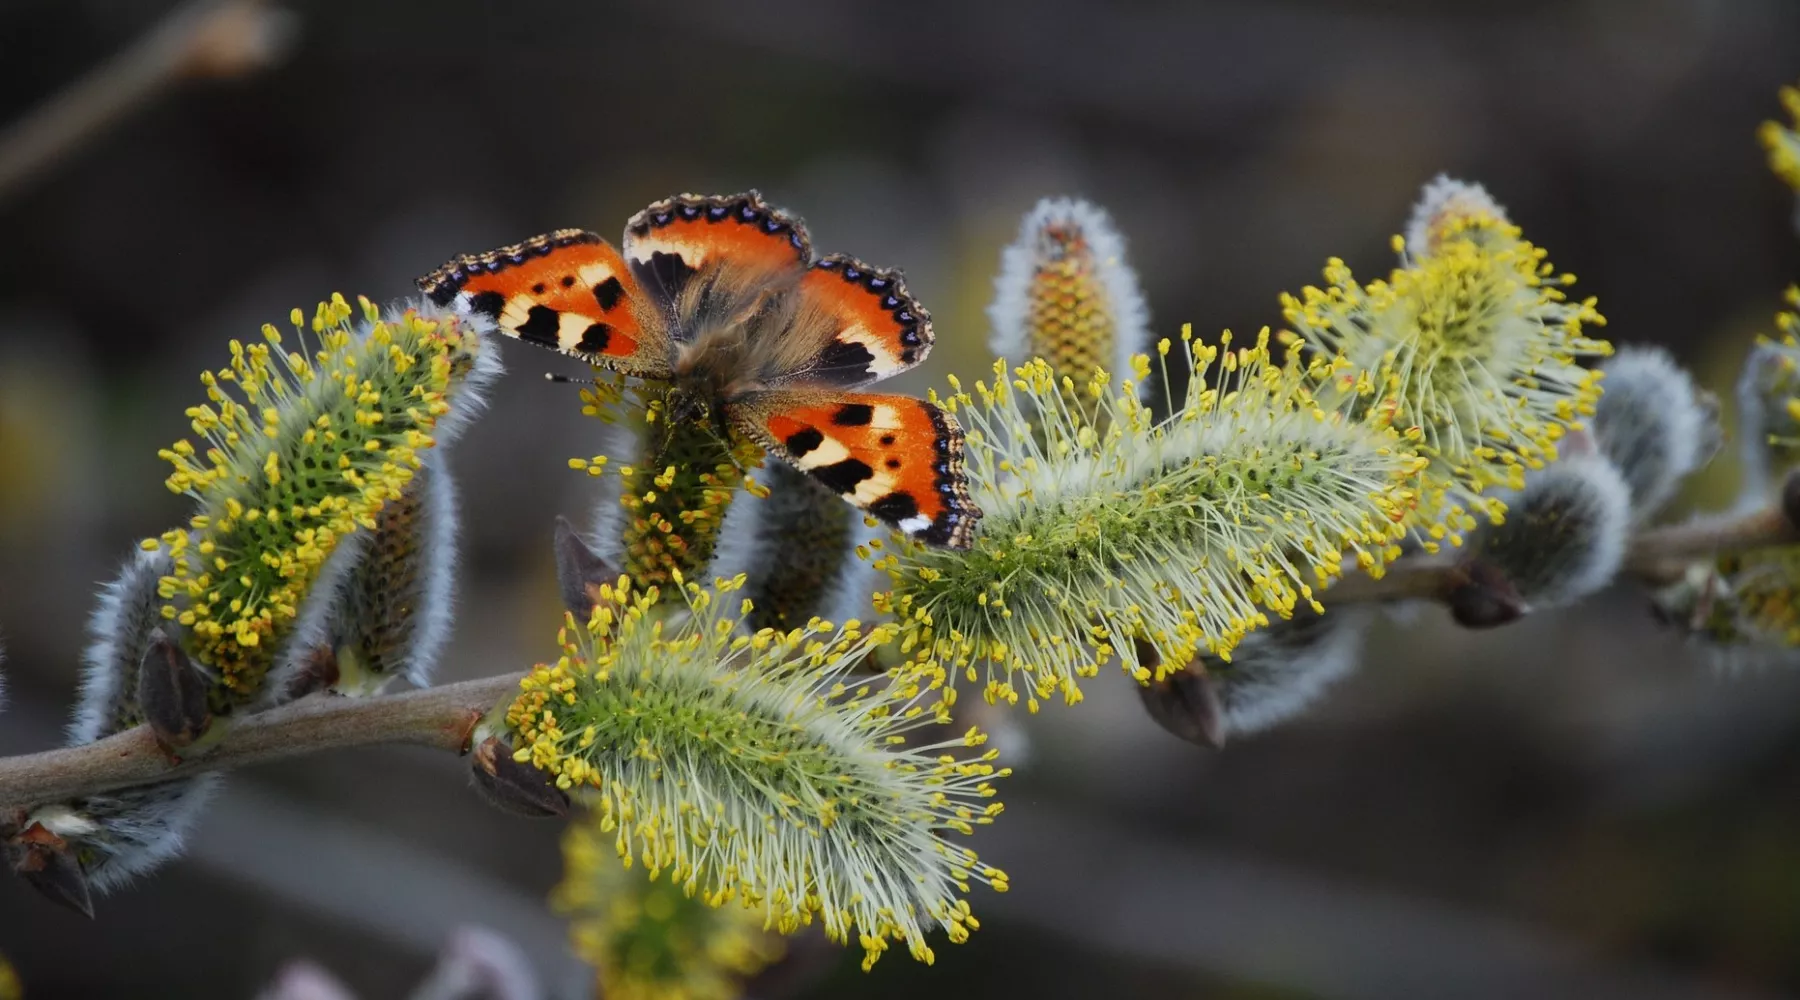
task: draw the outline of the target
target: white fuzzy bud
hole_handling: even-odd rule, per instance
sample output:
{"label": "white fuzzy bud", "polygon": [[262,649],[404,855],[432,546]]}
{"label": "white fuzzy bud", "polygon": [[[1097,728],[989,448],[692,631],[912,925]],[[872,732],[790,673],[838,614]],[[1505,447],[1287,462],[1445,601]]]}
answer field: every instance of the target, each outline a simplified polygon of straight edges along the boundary
{"label": "white fuzzy bud", "polygon": [[[218,785],[218,775],[207,775],[95,795],[71,802],[41,806],[26,821],[41,823],[66,839],[94,891],[105,892],[179,854],[184,835]],[[160,552],[139,551],[129,558],[116,579],[104,587],[89,626],[91,640],[83,655],[83,680],[67,742],[71,746],[89,743],[145,722],[138,699],[140,666],[159,629],[168,625],[159,614],[158,580],[169,568],[169,559]]]}
{"label": "white fuzzy bud", "polygon": [[1404,231],[1406,254],[1415,258],[1429,256],[1436,252],[1447,231],[1459,221],[1485,216],[1504,223],[1508,218],[1505,211],[1482,185],[1454,179],[1444,174],[1439,174],[1423,188]]}
{"label": "white fuzzy bud", "polygon": [[1631,489],[1611,462],[1599,454],[1572,455],[1528,476],[1524,491],[1507,497],[1504,522],[1483,527],[1471,542],[1471,552],[1505,577],[1529,608],[1539,609],[1568,604],[1606,587],[1617,574],[1624,557],[1632,520]]}
{"label": "white fuzzy bud", "polygon": [[989,311],[992,351],[1018,364],[1039,356],[1050,362],[1057,372],[1083,385],[1098,365],[1119,376],[1131,372],[1130,357],[1151,350],[1148,313],[1135,272],[1127,262],[1125,243],[1105,210],[1077,198],[1046,198],[1023,218],[1016,241],[1004,249]]}
{"label": "white fuzzy bud", "polygon": [[1604,391],[1592,422],[1592,432],[1601,452],[1612,462],[1629,487],[1635,519],[1642,523],[1661,509],[1677,490],[1682,480],[1706,463],[1721,443],[1715,404],[1696,387],[1690,375],[1659,347],[1633,347],[1624,349],[1602,366]]}
{"label": "white fuzzy bud", "polygon": [[875,581],[859,593],[858,579],[868,564],[857,558],[856,547],[865,544],[872,533],[863,529],[861,516],[802,472],[781,465],[767,471],[768,497],[738,496],[723,520],[709,575],[725,579],[746,575],[743,593],[754,605],[744,624],[752,630],[769,627],[785,630],[801,626],[815,615],[834,621],[870,618]]}
{"label": "white fuzzy bud", "polygon": [[1225,734],[1239,736],[1263,730],[1296,716],[1316,702],[1328,688],[1355,670],[1359,662],[1362,640],[1374,615],[1370,608],[1344,605],[1332,607],[1322,616],[1303,609],[1293,617],[1252,633],[1234,650],[1229,664],[1208,658],[1206,664],[1222,714]]}

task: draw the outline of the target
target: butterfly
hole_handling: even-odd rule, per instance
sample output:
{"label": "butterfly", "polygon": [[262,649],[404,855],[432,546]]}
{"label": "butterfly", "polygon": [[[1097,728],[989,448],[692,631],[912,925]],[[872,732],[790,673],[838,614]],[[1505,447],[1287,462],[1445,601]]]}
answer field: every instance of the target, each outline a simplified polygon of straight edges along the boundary
{"label": "butterfly", "polygon": [[634,377],[673,384],[671,415],[677,421],[703,418],[740,433],[869,514],[928,545],[967,549],[982,513],[972,501],[963,467],[964,435],[951,414],[933,403],[907,396],[854,391],[923,363],[934,341],[929,313],[907,292],[900,272],[872,267],[844,254],[814,258],[804,223],[749,192],[730,196],[681,195],[654,203],[628,220],[620,249],[588,230],[562,229],[482,254],[458,256],[417,282],[429,299],[441,306],[493,319],[501,333]]}

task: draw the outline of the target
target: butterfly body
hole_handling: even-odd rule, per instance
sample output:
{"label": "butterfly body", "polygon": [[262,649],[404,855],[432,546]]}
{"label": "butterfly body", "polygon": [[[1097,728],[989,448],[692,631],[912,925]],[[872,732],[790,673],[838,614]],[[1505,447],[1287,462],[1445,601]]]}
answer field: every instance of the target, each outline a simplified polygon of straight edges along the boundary
{"label": "butterfly body", "polygon": [[487,253],[457,257],[418,282],[437,304],[491,317],[502,333],[632,376],[671,383],[670,418],[679,423],[704,421],[744,435],[869,513],[929,544],[968,548],[981,512],[970,499],[962,467],[963,437],[952,416],[932,403],[904,396],[853,391],[922,363],[933,344],[929,314],[907,293],[900,275],[839,254],[814,260],[804,225],[749,193],[729,197],[680,196],[655,203],[631,219],[619,250],[591,232],[563,229]]}

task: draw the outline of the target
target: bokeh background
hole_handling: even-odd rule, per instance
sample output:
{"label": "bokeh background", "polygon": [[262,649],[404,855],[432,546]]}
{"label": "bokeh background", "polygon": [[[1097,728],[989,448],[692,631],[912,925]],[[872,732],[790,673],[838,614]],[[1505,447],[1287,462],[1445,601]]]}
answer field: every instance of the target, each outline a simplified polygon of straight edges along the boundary
{"label": "bokeh background", "polygon": [[[1614,341],[1664,343],[1720,390],[1800,269],[1792,195],[1768,174],[1752,132],[1800,72],[1800,5],[1790,0],[1515,0],[1511,3],[1020,0],[568,2],[291,3],[280,50],[244,62],[188,60],[169,74],[119,68],[176,7],[129,0],[0,2],[0,162],[17,168],[20,142],[55,150],[0,183],[0,621],[9,656],[0,753],[54,746],[71,701],[93,591],[136,542],[184,516],[154,452],[184,433],[200,370],[223,362],[225,341],[338,290],[392,300],[443,259],[565,225],[615,234],[632,211],[665,194],[756,188],[804,216],[819,247],[902,268],[937,320],[938,350],[908,389],[986,369],[985,305],[999,249],[1040,195],[1081,194],[1109,207],[1128,239],[1160,332],[1256,329],[1333,254],[1376,274],[1420,184],[1441,170],[1484,182],[1605,312]],[[1800,674],[1721,675],[1650,620],[1642,593],[1623,587],[1578,609],[1486,633],[1458,633],[1436,614],[1376,633],[1361,672],[1304,719],[1209,754],[1151,724],[1121,676],[1098,677],[1085,705],[1026,720],[1032,755],[1006,790],[1007,814],[973,844],[1014,878],[1010,894],[974,893],[984,929],[925,968],[895,954],[865,977],[843,952],[797,995],[1254,998],[1771,997],[1800,993]],[[0,946],[33,996],[250,996],[293,957],[318,959],[368,997],[403,996],[452,927],[479,922],[515,937],[558,997],[587,986],[542,898],[558,876],[557,829],[496,813],[470,794],[463,761],[397,749],[331,754],[233,775],[181,861],[104,901],[93,924],[0,880]],[[550,653],[558,616],[548,541],[553,515],[591,520],[596,490],[564,461],[597,447],[573,393],[538,376],[580,366],[508,343],[509,377],[454,457],[467,509],[462,604],[445,680],[519,669]],[[113,112],[45,131],[44,103],[102,72],[83,100]],[[1699,478],[1688,503],[1723,503],[1735,476],[1726,460]]]}

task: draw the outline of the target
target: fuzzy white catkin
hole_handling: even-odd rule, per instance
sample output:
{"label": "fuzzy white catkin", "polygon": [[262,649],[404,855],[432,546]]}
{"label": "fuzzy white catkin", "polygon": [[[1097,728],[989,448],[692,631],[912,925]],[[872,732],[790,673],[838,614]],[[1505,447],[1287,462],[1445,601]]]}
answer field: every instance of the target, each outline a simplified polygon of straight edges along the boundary
{"label": "fuzzy white catkin", "polygon": [[872,596],[886,577],[857,556],[856,548],[891,533],[883,527],[868,528],[862,515],[799,472],[778,466],[768,472],[769,496],[759,498],[746,492],[735,497],[722,523],[709,575],[715,578],[747,577],[743,594],[756,605],[746,622],[752,627],[796,628],[815,615],[838,624],[849,618],[867,620],[873,613]]}
{"label": "fuzzy white catkin", "polygon": [[1302,608],[1292,619],[1275,622],[1263,629],[1248,634],[1233,652],[1230,664],[1209,657],[1204,661],[1222,710],[1227,736],[1238,736],[1263,730],[1296,716],[1318,700],[1328,689],[1358,666],[1363,638],[1376,611],[1367,606],[1345,605],[1330,608],[1323,616]]}
{"label": "fuzzy white catkin", "polygon": [[414,632],[403,666],[408,681],[416,687],[430,686],[432,673],[449,639],[456,596],[456,581],[460,552],[461,499],[443,453],[434,451],[426,456],[424,467],[429,473],[424,486],[426,500],[420,513],[425,522],[421,533],[426,546],[422,554],[424,579],[413,626]]}
{"label": "fuzzy white catkin", "polygon": [[1800,351],[1783,343],[1767,341],[1753,345],[1734,389],[1739,428],[1737,434],[1742,484],[1738,504],[1739,512],[1758,508],[1766,503],[1776,484],[1775,474],[1786,469],[1792,458],[1791,448],[1777,446],[1770,436],[1792,437],[1794,424],[1785,411],[1784,402],[1793,392],[1791,373],[1800,357]]}
{"label": "fuzzy white catkin", "polygon": [[[451,630],[460,537],[459,497],[445,457],[449,448],[485,409],[487,390],[503,370],[489,319],[456,315],[427,301],[405,300],[387,310],[391,317],[413,308],[421,317],[443,323],[455,322],[472,333],[472,360],[466,370],[454,372],[448,410],[433,427],[434,446],[420,452],[420,465],[401,502],[412,505],[412,515],[395,522],[383,521],[377,530],[361,529],[339,543],[310,590],[263,693],[265,704],[289,698],[317,650],[330,648],[355,655],[372,630],[380,630],[379,671],[365,676],[340,676],[339,693],[362,695],[378,693],[397,675],[418,687],[428,686]],[[401,592],[375,585],[394,580]],[[365,336],[370,326],[366,322],[357,328]],[[405,620],[389,620],[402,611]]]}
{"label": "fuzzy white catkin", "polygon": [[[427,299],[407,299],[388,310],[388,316],[396,316],[408,309],[416,310],[421,317],[441,323],[454,322],[471,333],[476,344],[472,363],[466,371],[453,373],[453,389],[448,394],[449,411],[438,419],[432,431],[438,453],[446,450],[487,408],[489,390],[505,369],[494,337],[495,323],[480,314],[461,315],[435,305]],[[366,332],[368,324],[359,327]]]}
{"label": "fuzzy white catkin", "polygon": [[[214,773],[188,779],[94,795],[78,801],[41,807],[30,817],[66,838],[82,858],[91,889],[104,893],[178,855],[184,837],[220,782]],[[138,551],[128,558],[116,579],[101,589],[99,602],[89,624],[91,640],[83,654],[83,678],[67,742],[71,746],[92,742],[143,722],[136,700],[138,671],[154,630],[163,625],[156,588],[169,563],[165,554]]]}
{"label": "fuzzy white catkin", "polygon": [[[1017,364],[1044,353],[1044,346],[1032,344],[1032,297],[1039,269],[1053,263],[1060,246],[1047,232],[1059,226],[1080,235],[1094,264],[1094,274],[1106,301],[1098,304],[1112,320],[1111,371],[1115,374],[1131,372],[1130,357],[1150,350],[1149,315],[1136,272],[1127,262],[1125,242],[1106,210],[1079,198],[1044,198],[1023,218],[1015,241],[1003,249],[993,298],[987,310],[991,326],[990,349]],[[1066,373],[1082,382],[1086,373]]]}
{"label": "fuzzy white catkin", "polygon": [[[422,453],[420,466],[399,503],[410,507],[411,516],[396,522],[381,520],[376,530],[362,529],[340,543],[314,583],[283,651],[265,698],[277,702],[290,696],[315,651],[326,647],[338,653],[343,671],[335,687],[340,693],[362,696],[378,693],[398,675],[417,687],[426,687],[448,639],[452,622],[459,546],[459,499],[442,450],[434,448]],[[351,676],[352,663],[372,670],[365,676]]]}
{"label": "fuzzy white catkin", "polygon": [[1427,256],[1434,251],[1432,231],[1434,225],[1449,215],[1465,216],[1483,214],[1502,220],[1507,218],[1506,212],[1482,185],[1454,179],[1445,174],[1439,174],[1423,188],[1403,233],[1407,253],[1414,257]]}
{"label": "fuzzy white catkin", "polygon": [[162,603],[156,592],[159,578],[170,570],[166,553],[139,551],[130,555],[117,578],[103,587],[89,624],[91,640],[83,652],[81,685],[75,715],[67,731],[69,745],[84,744],[142,722],[135,705],[138,671],[153,631],[164,624],[159,611]]}
{"label": "fuzzy white catkin", "polygon": [[30,818],[68,840],[83,860],[83,869],[91,890],[104,894],[180,855],[186,835],[220,784],[220,774],[208,773],[184,779],[97,794],[74,802],[38,808]]}
{"label": "fuzzy white catkin", "polygon": [[1604,391],[1591,424],[1599,449],[1621,473],[1630,491],[1634,517],[1641,523],[1656,513],[1672,498],[1683,479],[1705,464],[1720,443],[1715,416],[1691,378],[1666,351],[1656,347],[1633,347],[1624,349],[1601,367],[1605,374]]}
{"label": "fuzzy white catkin", "polygon": [[1530,608],[1541,609],[1568,604],[1605,588],[1617,574],[1622,563],[1632,523],[1631,489],[1607,457],[1598,454],[1573,455],[1528,475],[1524,491],[1505,498],[1507,506],[1504,523],[1484,526],[1471,541],[1471,551],[1501,571]]}

